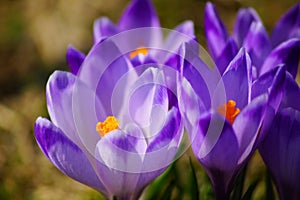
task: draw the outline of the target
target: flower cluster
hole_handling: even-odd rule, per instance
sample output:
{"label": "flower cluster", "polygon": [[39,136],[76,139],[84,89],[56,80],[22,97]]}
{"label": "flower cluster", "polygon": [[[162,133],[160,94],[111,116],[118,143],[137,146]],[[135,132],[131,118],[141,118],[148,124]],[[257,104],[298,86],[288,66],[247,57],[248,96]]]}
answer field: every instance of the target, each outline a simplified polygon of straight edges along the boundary
{"label": "flower cluster", "polygon": [[[300,90],[295,80],[297,75],[300,52],[300,3],[280,19],[269,37],[257,13],[251,8],[239,10],[232,37],[228,34],[213,4],[207,3],[205,11],[205,31],[209,52],[215,64],[212,68],[205,63],[194,33],[193,23],[189,21],[184,22],[171,31],[162,29],[157,15],[150,0],[132,0],[124,12],[117,25],[104,16],[94,22],[94,44],[87,55],[70,46],[67,51],[66,58],[71,72],[55,71],[49,78],[46,89],[47,105],[51,121],[40,116],[36,121],[34,129],[36,140],[44,154],[58,169],[70,177],[99,191],[109,199],[137,199],[148,184],[165,171],[170,164],[183,153],[184,147],[182,140],[185,129],[195,156],[207,173],[212,183],[217,199],[229,199],[237,176],[249,160],[254,152],[258,149],[270,170],[282,199],[300,199],[299,177],[300,161],[299,141],[300,115]],[[168,37],[163,37],[166,32]]]}

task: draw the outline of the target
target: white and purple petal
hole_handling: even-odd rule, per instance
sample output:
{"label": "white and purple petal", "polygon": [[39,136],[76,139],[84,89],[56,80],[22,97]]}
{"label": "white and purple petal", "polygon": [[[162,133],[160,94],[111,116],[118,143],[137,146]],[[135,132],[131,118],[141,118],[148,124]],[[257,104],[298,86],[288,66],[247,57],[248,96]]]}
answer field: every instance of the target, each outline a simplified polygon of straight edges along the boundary
{"label": "white and purple petal", "polygon": [[61,171],[65,174],[72,178],[101,192],[105,194],[107,193],[103,185],[98,178],[92,166],[87,158],[81,149],[64,135],[64,133],[47,119],[39,117],[36,121],[34,129],[35,136],[38,143],[43,152],[54,165]]}
{"label": "white and purple petal", "polygon": [[76,76],[68,72],[59,71],[55,71],[50,77],[47,83],[46,90],[47,107],[51,119],[54,125],[60,128],[63,132],[70,140],[78,145],[81,143],[77,135],[76,128],[72,112],[72,99],[73,91],[76,80]]}
{"label": "white and purple petal", "polygon": [[94,42],[95,44],[99,42],[105,38],[112,36],[118,33],[119,32],[118,28],[109,18],[105,17],[100,17],[94,22],[93,31]]}
{"label": "white and purple petal", "polygon": [[[141,174],[137,185],[145,185],[149,184],[149,182],[153,180],[158,176],[174,161],[180,156],[182,152],[177,152],[183,133],[183,127],[180,114],[177,108],[173,107],[169,112],[164,124],[159,132],[155,137],[149,144],[147,148],[143,163],[142,173]],[[175,154],[179,153],[179,155]]]}
{"label": "white and purple petal", "polygon": [[131,196],[136,193],[140,193],[140,190],[145,186],[137,185],[140,174],[142,166],[142,161],[146,148],[146,142],[144,139],[142,134],[139,129],[131,128],[130,130],[135,132],[127,133],[121,130],[116,130],[112,131],[107,134],[98,142],[97,147],[95,151],[95,156],[97,160],[96,165],[98,171],[98,175],[101,180],[102,181],[111,197],[115,195],[119,199],[131,199]]}

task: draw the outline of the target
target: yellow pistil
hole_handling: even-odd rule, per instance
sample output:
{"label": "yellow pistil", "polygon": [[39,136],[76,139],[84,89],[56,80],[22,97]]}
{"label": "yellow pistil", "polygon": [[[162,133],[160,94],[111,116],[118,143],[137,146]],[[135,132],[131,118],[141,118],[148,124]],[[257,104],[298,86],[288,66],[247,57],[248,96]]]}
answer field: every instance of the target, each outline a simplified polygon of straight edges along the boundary
{"label": "yellow pistil", "polygon": [[103,137],[108,133],[111,131],[115,130],[119,128],[119,123],[117,119],[113,116],[108,116],[105,120],[104,122],[98,122],[96,126],[96,131],[101,135],[99,136]]}
{"label": "yellow pistil", "polygon": [[222,115],[223,115],[232,125],[234,121],[237,116],[240,112],[240,109],[235,107],[236,106],[236,102],[233,100],[229,100],[228,102],[218,107],[218,112]]}
{"label": "yellow pistil", "polygon": [[148,49],[144,47],[140,47],[138,48],[132,52],[131,52],[129,56],[131,60],[132,59],[134,58],[139,54],[143,54],[145,57],[148,53]]}

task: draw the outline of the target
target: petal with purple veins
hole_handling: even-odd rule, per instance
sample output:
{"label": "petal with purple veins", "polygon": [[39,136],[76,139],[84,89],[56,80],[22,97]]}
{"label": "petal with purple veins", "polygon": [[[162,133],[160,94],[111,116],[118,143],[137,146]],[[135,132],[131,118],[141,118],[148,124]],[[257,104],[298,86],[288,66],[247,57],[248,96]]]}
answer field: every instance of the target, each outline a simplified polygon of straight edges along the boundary
{"label": "petal with purple veins", "polygon": [[37,118],[34,129],[36,139],[40,147],[44,153],[53,164],[61,171],[65,174],[74,179],[93,188],[106,194],[106,190],[102,184],[99,180],[94,170],[89,161],[85,155],[80,148],[71,141],[63,134],[61,130],[54,125],[48,120],[44,118]]}
{"label": "petal with purple veins", "polygon": [[95,130],[95,126],[98,120],[106,117],[103,106],[96,96],[96,94],[83,83],[74,75],[68,72],[56,71],[50,76],[46,90],[48,111],[52,121],[58,127],[59,127],[68,138],[77,145],[80,146],[87,144],[87,141],[91,141],[96,142],[100,139]]}
{"label": "petal with purple veins", "polygon": [[129,198],[131,194],[138,193],[144,187],[136,184],[139,178],[142,166],[142,161],[145,151],[146,147],[146,143],[139,129],[135,129],[136,133],[127,133],[121,130],[115,130],[108,133],[98,142],[97,147],[95,151],[95,155],[97,160],[96,166],[98,170],[98,174],[101,180],[105,185],[110,195],[115,195],[119,198]]}
{"label": "petal with purple veins", "polygon": [[161,174],[174,160],[179,157],[175,157],[183,134],[183,127],[181,123],[181,118],[179,112],[176,108],[172,108],[174,109],[170,110],[164,125],[159,132],[148,146],[143,162],[142,174],[140,176],[138,184],[146,185],[147,184]]}
{"label": "petal with purple veins", "polygon": [[53,123],[63,131],[69,139],[78,145],[80,143],[77,134],[73,116],[72,113],[72,99],[73,91],[76,80],[76,76],[70,73],[66,72],[59,71],[55,71],[50,77],[47,84],[46,89],[47,106],[50,117]]}

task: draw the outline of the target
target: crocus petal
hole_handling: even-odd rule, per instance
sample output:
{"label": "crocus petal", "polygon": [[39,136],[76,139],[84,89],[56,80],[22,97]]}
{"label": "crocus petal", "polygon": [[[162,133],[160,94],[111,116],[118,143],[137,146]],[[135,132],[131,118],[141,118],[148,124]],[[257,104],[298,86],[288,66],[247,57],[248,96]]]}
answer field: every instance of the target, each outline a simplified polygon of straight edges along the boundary
{"label": "crocus petal", "polygon": [[[197,158],[206,166],[210,166],[211,168],[218,169],[222,171],[230,171],[236,166],[238,157],[238,141],[233,130],[231,125],[222,116],[217,113],[207,113],[202,116],[199,122],[200,127],[199,131],[199,135],[197,136],[192,144],[193,151],[194,151]],[[218,133],[214,132],[217,130],[216,126],[220,126],[220,129]],[[207,146],[213,144],[215,145],[212,148]],[[209,124],[215,124],[212,126]],[[207,156],[201,156],[205,154]],[[227,159],[230,158],[230,161]],[[208,151],[210,152],[203,152]]]}
{"label": "crocus petal", "polygon": [[109,37],[113,35],[118,33],[118,29],[116,26],[109,18],[105,17],[102,17],[98,19],[94,22],[93,31],[95,32],[93,33],[94,39],[94,43],[98,43],[99,42],[104,38]]}
{"label": "crocus petal", "polygon": [[164,125],[161,129],[159,133],[156,135],[154,140],[149,144],[144,158],[142,171],[144,172],[140,176],[139,180],[138,185],[147,185],[151,181],[162,173],[177,157],[175,157],[178,149],[179,144],[183,134],[183,127],[181,123],[181,118],[179,112],[174,106],[169,112]]}
{"label": "crocus petal", "polygon": [[[97,160],[97,164],[98,174],[108,191],[110,195],[115,195],[119,199],[125,198],[130,199],[130,196],[138,192],[145,186],[137,185],[138,179],[140,175],[142,164],[142,158],[144,154],[146,147],[146,143],[140,130],[134,129],[135,133],[127,133],[120,130],[116,130],[112,131],[106,135],[98,142],[95,154]],[[140,134],[139,136],[136,134]]]}
{"label": "crocus petal", "polygon": [[298,69],[298,64],[300,53],[300,40],[298,39],[291,39],[287,41],[282,43],[273,50],[265,60],[262,67],[260,71],[260,75],[261,75],[280,64],[284,64],[287,66],[287,70],[294,76],[292,77],[296,77]]}
{"label": "crocus petal", "polygon": [[253,147],[257,138],[259,133],[259,129],[262,124],[263,118],[266,108],[268,100],[268,96],[266,95],[262,95],[256,98],[257,99],[252,100],[250,104],[246,106],[236,118],[233,124],[233,128],[236,134],[237,139],[239,143],[239,149],[240,155],[238,163],[240,164],[244,162],[252,152],[253,151]]}
{"label": "crocus petal", "polygon": [[163,71],[156,68],[148,68],[131,87],[132,91],[129,92],[130,96],[128,98],[128,104],[127,106],[131,120],[138,124],[142,128],[143,128],[145,133],[145,137],[149,140],[153,140],[153,135],[157,134],[163,124],[168,111],[169,106],[168,97],[168,89],[165,83],[164,78]]}
{"label": "crocus petal", "polygon": [[284,66],[279,66],[273,69],[272,69],[258,78],[259,79],[255,80],[252,86],[251,99],[253,99],[265,93],[270,95],[270,99],[269,102],[272,102],[273,108],[277,110],[281,102],[281,98],[282,97],[278,98],[275,96],[282,96],[284,86],[285,82],[286,72],[286,67]]}
{"label": "crocus petal", "polygon": [[59,71],[55,71],[50,77],[47,84],[46,88],[47,106],[50,117],[55,126],[59,127],[66,135],[70,140],[78,145],[79,143],[79,139],[76,134],[76,128],[73,117],[72,112],[72,100],[73,90],[76,80],[76,76],[70,73],[66,72]]}
{"label": "crocus petal", "polygon": [[260,22],[255,22],[251,24],[251,25],[248,33],[244,40],[243,45],[246,49],[250,56],[253,64],[259,71],[264,60],[267,56],[271,50],[271,43],[270,43],[268,35],[262,23]]}
{"label": "crocus petal", "polygon": [[300,160],[299,151],[300,151],[299,146],[300,139],[299,135],[300,125],[300,114],[299,110],[295,110],[292,108],[287,108],[280,111],[277,115],[272,126],[269,130],[265,139],[261,145],[259,150],[265,162],[270,170],[272,175],[274,179],[279,192],[280,199],[298,199],[300,194],[300,188],[298,183],[299,181]]}
{"label": "crocus petal", "polygon": [[144,27],[159,27],[160,25],[159,20],[153,5],[152,4],[151,0],[133,0],[127,7],[122,16],[119,22],[119,27],[121,31],[137,28]]}
{"label": "crocus petal", "polygon": [[300,106],[299,102],[300,96],[300,89],[297,82],[294,79],[289,73],[286,73],[286,79],[284,91],[283,97],[281,102],[280,109],[286,108],[290,107],[295,109],[300,110]]}
{"label": "crocus petal", "polygon": [[293,7],[283,16],[281,18],[277,23],[273,31],[272,30],[271,40],[273,44],[273,46],[276,46],[284,41],[292,38],[295,37],[299,38],[300,36],[300,2]]}
{"label": "crocus petal", "polygon": [[239,154],[239,146],[238,141],[234,132],[231,125],[222,116],[217,113],[208,113],[207,115],[203,115],[199,122],[200,129],[198,134],[194,140],[192,144],[192,148],[196,157],[201,163],[206,170],[212,182],[215,192],[217,199],[226,199],[226,198],[231,190],[231,184],[233,176],[235,173],[237,163]]}
{"label": "crocus petal", "polygon": [[286,74],[289,72],[286,72],[286,67],[284,66],[278,66],[261,76],[253,83],[252,87],[251,98],[254,99],[264,94],[269,96],[268,97],[268,102],[265,110],[264,119],[262,126],[260,129],[259,137],[256,140],[253,149],[254,149],[259,146],[262,141],[265,137],[266,132],[269,128],[273,122],[276,113],[282,101],[286,83]]}
{"label": "crocus petal", "polygon": [[225,86],[226,96],[226,100],[234,100],[236,103],[236,107],[242,109],[248,104],[250,96],[252,80],[251,69],[251,61],[249,56],[243,47],[236,56],[231,62],[225,72],[216,89],[214,98],[213,99],[219,102],[216,102],[215,106],[222,105],[227,102],[220,102],[224,100],[224,98],[220,98],[220,95],[222,95],[222,90]]}
{"label": "crocus petal", "polygon": [[252,23],[255,22],[259,22],[261,21],[258,15],[254,9],[252,8],[247,8],[245,9],[240,9],[237,16],[233,33],[233,36],[236,40],[239,47],[242,45],[244,40],[248,33]]}
{"label": "crocus petal", "polygon": [[90,163],[80,148],[71,141],[65,136],[61,130],[54,125],[48,120],[44,118],[38,118],[35,124],[34,131],[37,142],[44,153],[53,164],[61,171],[65,174],[74,179],[80,182],[106,194],[104,187],[98,178]]}
{"label": "crocus petal", "polygon": [[167,38],[164,46],[165,50],[169,51],[174,53],[177,52],[180,47],[184,42],[188,42],[189,40],[193,40],[196,38],[194,32],[194,25],[192,21],[186,21],[175,27],[175,29],[171,31]]}
{"label": "crocus petal", "polygon": [[[95,91],[102,103],[104,108],[107,115],[113,115],[113,110],[115,105],[112,104],[113,93],[117,86],[122,87],[122,88],[118,90],[119,94],[119,97],[123,95],[125,91],[124,88],[130,79],[134,79],[137,75],[134,71],[130,71],[133,67],[125,56],[120,51],[114,42],[110,40],[106,40],[93,46],[92,50],[90,51],[82,65],[82,68],[78,77],[90,88]],[[119,84],[121,77],[127,73],[128,75],[122,79],[122,84]],[[122,98],[119,98],[119,102],[122,103]]]}
{"label": "crocus petal", "polygon": [[156,135],[154,140],[148,145],[147,152],[152,152],[160,150],[165,147],[169,145],[169,148],[173,146],[178,147],[180,139],[181,139],[182,135],[181,117],[179,112],[177,108],[173,107],[169,112],[167,116],[166,117],[164,124],[161,128],[160,132]]}
{"label": "crocus petal", "polygon": [[142,64],[143,65],[147,65],[150,66],[149,64],[153,63],[157,63],[152,57],[150,54],[147,54],[146,56],[142,54],[139,54],[136,56],[132,59],[131,58],[131,63],[133,66],[134,67],[139,67],[143,68]]}
{"label": "crocus petal", "polygon": [[225,46],[219,56],[216,60],[216,64],[219,71],[222,76],[224,72],[225,71],[229,64],[236,55],[238,53],[238,49],[235,41],[231,38],[230,37],[227,41]]}
{"label": "crocus petal", "polygon": [[204,15],[205,23],[205,31],[207,42],[208,47],[213,58],[215,59],[219,56],[226,44],[227,38],[228,40],[228,34],[226,29],[224,25],[220,19],[215,7],[212,3],[208,2],[206,5],[205,10],[205,17]]}
{"label": "crocus petal", "polygon": [[194,29],[194,23],[192,21],[188,20],[189,21],[185,21],[180,24],[176,27],[175,26],[174,30],[184,34],[192,38],[196,37],[195,36]]}
{"label": "crocus petal", "polygon": [[[48,111],[53,123],[63,131],[69,139],[77,145],[80,146],[90,143],[96,143],[100,139],[95,130],[96,123],[98,122],[98,118],[102,120],[106,115],[103,107],[96,95],[96,94],[83,83],[74,75],[68,72],[56,71],[50,76],[46,90]],[[87,145],[91,148],[92,148],[92,145]]]}
{"label": "crocus petal", "polygon": [[79,70],[81,65],[85,58],[85,54],[76,49],[71,46],[69,46],[67,50],[66,56],[66,60],[67,62],[71,72],[76,76]]}
{"label": "crocus petal", "polygon": [[184,78],[188,81],[194,91],[200,98],[202,102],[203,102],[207,109],[209,109],[211,105],[211,97],[214,89],[219,80],[220,76],[218,70],[214,70],[210,69],[198,55],[198,50],[194,47],[193,42],[189,42],[182,45],[179,55],[181,54],[179,64],[180,68],[180,72]]}

